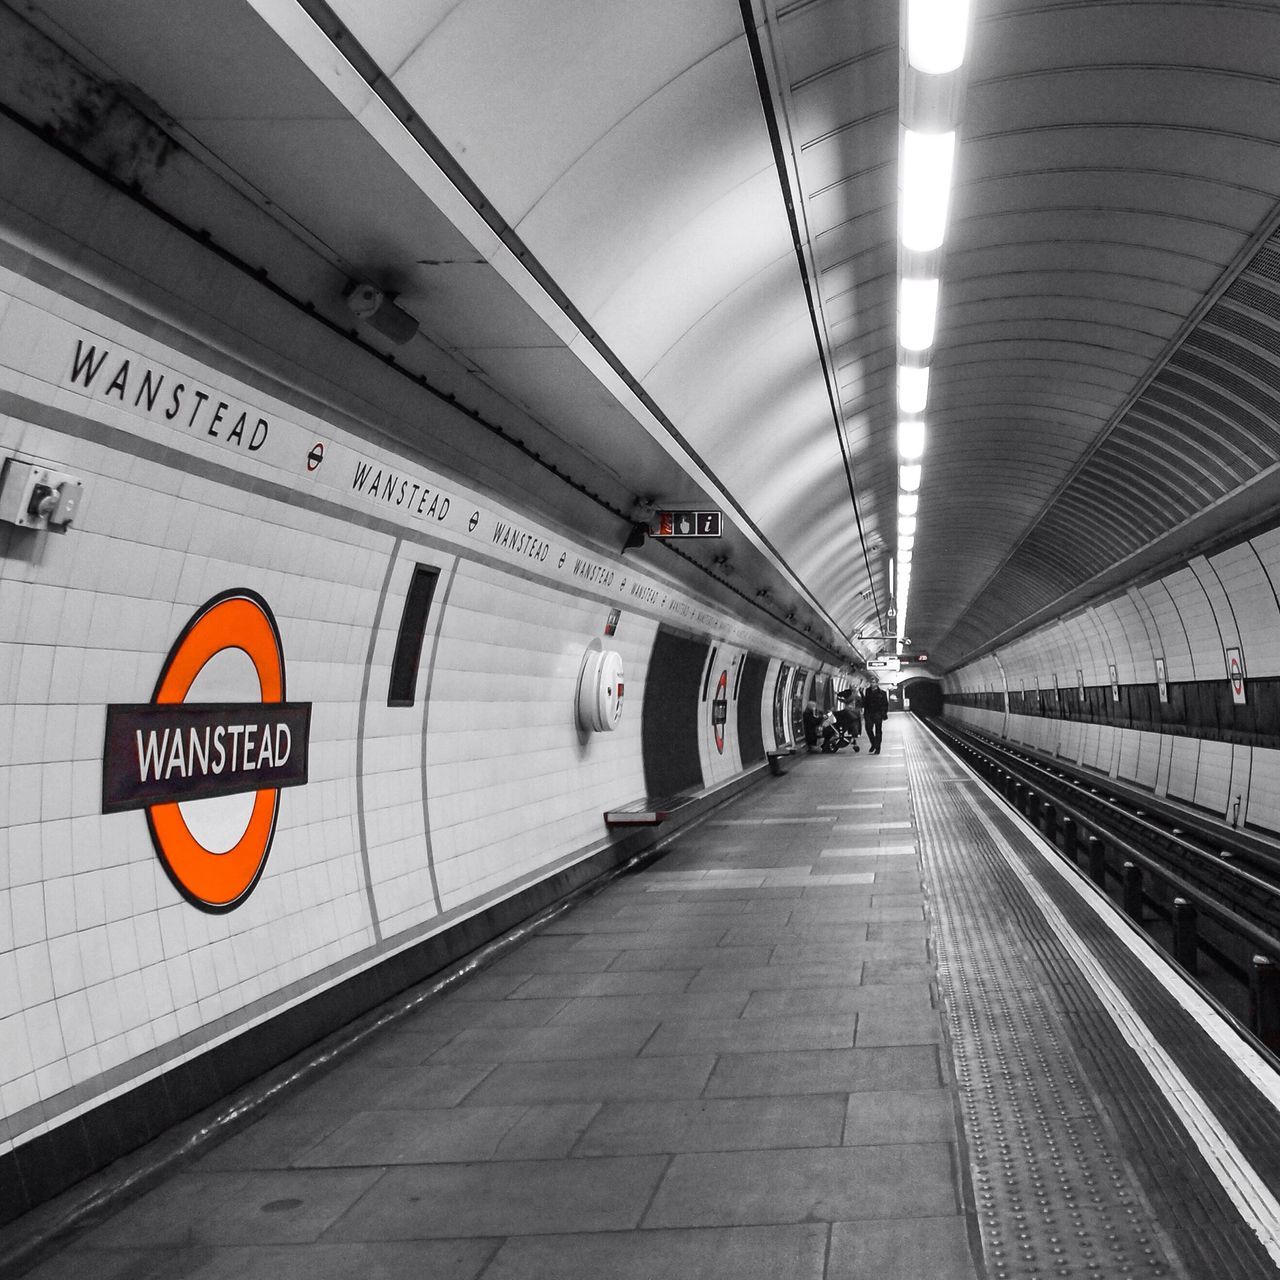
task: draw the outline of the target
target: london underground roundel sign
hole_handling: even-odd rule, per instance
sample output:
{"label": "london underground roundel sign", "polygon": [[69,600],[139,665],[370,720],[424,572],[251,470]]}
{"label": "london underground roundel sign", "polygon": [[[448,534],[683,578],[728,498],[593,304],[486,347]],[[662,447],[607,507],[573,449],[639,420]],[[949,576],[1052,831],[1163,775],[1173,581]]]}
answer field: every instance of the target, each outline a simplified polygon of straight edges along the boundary
{"label": "london underground roundel sign", "polygon": [[[196,611],[169,652],[149,703],[108,706],[103,771],[103,813],[144,809],[156,854],[173,885],[191,904],[214,914],[230,911],[245,901],[263,873],[277,822],[281,788],[306,784],[311,704],[286,702],[284,655],[276,620],[263,597],[242,588],[218,594]],[[230,650],[246,655],[258,682],[257,698],[247,688],[244,701],[204,702],[187,700],[197,678],[211,661]],[[242,827],[228,839],[210,841],[183,806],[197,801],[246,793],[253,795]]]}
{"label": "london underground roundel sign", "polygon": [[727,696],[727,671],[721,671],[711,705],[713,733],[717,752],[723,755],[725,740],[725,726],[727,722],[728,701]]}

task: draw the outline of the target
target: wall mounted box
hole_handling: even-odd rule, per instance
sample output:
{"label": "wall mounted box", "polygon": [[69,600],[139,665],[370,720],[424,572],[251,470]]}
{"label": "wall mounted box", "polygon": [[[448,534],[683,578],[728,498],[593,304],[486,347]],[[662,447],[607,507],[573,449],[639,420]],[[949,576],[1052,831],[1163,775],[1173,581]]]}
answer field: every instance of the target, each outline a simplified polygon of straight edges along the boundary
{"label": "wall mounted box", "polygon": [[78,479],[42,463],[14,457],[5,460],[0,478],[0,522],[36,530],[51,528],[62,533],[75,520],[83,495],[83,483]]}

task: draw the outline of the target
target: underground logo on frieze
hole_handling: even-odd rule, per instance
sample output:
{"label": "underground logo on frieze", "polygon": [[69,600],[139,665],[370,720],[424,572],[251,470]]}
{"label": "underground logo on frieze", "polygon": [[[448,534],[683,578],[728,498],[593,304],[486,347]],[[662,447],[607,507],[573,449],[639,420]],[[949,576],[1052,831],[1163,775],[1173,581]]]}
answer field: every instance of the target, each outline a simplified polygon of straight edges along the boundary
{"label": "underground logo on frieze", "polygon": [[163,663],[150,703],[108,705],[103,761],[103,813],[144,809],[153,843],[166,874],[183,897],[202,910],[219,914],[236,908],[249,896],[263,874],[279,815],[281,789],[306,784],[311,704],[286,701],[284,653],[277,623],[266,601],[254,591],[238,589],[218,594],[195,611]]}

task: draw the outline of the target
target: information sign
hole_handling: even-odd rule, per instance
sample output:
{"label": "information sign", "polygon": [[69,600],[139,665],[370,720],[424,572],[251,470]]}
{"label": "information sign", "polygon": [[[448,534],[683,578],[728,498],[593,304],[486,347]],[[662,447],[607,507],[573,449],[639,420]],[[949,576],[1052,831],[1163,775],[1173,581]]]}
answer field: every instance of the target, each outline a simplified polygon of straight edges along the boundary
{"label": "information sign", "polygon": [[718,511],[662,511],[657,513],[655,522],[651,529],[651,536],[667,538],[722,537],[722,513]]}

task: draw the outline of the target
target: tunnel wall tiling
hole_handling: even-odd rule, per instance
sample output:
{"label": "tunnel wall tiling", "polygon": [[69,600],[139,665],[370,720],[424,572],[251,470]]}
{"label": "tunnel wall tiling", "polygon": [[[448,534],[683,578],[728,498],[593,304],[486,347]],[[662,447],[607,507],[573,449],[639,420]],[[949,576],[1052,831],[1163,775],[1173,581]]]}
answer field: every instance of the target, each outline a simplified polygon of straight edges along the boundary
{"label": "tunnel wall tiling", "polygon": [[989,732],[1259,829],[1280,832],[1280,810],[1271,787],[1280,753],[1280,528],[1270,526],[1174,569],[1160,577],[1040,629],[951,674],[945,682],[948,715]]}
{"label": "tunnel wall tiling", "polygon": [[[645,796],[656,750],[686,762],[680,785],[695,789],[744,777],[739,725],[772,723],[761,679],[736,677],[805,656],[618,553],[581,543],[424,462],[376,445],[316,412],[315,402],[187,337],[181,347],[101,289],[91,307],[55,265],[1,244],[0,329],[0,455],[52,464],[84,481],[85,502],[65,534],[0,525],[0,1177],[2,1217],[13,1216],[465,951],[634,850],[635,840],[608,832],[603,812]],[[593,641],[618,651],[625,675],[623,714],[614,732],[582,733],[575,694],[584,653]],[[108,775],[128,781],[117,803],[106,804]],[[652,736],[643,725],[650,705],[663,709]],[[664,645],[688,654],[688,663],[667,664]],[[758,728],[746,756],[759,762]]]}

